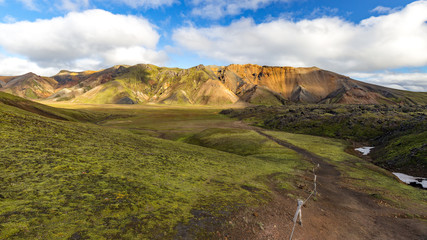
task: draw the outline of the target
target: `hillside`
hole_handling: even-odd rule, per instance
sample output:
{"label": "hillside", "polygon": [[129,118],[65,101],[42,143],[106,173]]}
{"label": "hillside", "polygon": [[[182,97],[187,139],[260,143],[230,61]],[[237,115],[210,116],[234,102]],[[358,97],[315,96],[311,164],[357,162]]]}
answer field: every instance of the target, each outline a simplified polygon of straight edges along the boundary
{"label": "hillside", "polygon": [[30,99],[39,99],[46,98],[52,95],[56,91],[57,83],[53,78],[39,76],[33,73],[28,73],[21,76],[13,77],[9,77],[3,78],[3,83],[0,83],[1,87],[0,90],[6,92],[22,97]]}
{"label": "hillside", "polygon": [[81,122],[96,122],[111,116],[107,114],[102,114],[84,111],[85,110],[60,109],[41,104],[19,97],[6,93],[0,91],[0,104],[10,106],[16,109],[22,110],[36,114],[42,116],[54,119],[70,121]]}
{"label": "hillside", "polygon": [[[297,169],[304,171],[310,164],[300,159],[293,151],[285,149],[248,131],[237,132],[247,138],[253,139],[253,155],[278,154],[276,161],[268,161],[256,156],[243,156],[187,144],[154,138],[132,133],[127,130],[119,130],[87,123],[64,121],[46,117],[42,114],[21,107],[21,102],[53,112],[62,112],[62,110],[37,104],[2,92],[0,104],[0,139],[2,143],[0,173],[0,239],[174,239],[186,236],[212,237],[225,222],[225,218],[235,210],[244,206],[259,204],[268,200],[268,187],[265,182],[266,177],[274,172],[291,173]],[[91,112],[95,115],[104,115],[98,112]]]}
{"label": "hillside", "polygon": [[98,71],[72,72],[63,70],[50,78],[37,76],[31,73],[22,76],[3,78],[0,90],[28,98],[39,98],[57,101],[70,101],[80,103],[96,103],[100,104],[111,103],[127,104],[144,103],[187,104],[220,105],[242,102],[258,105],[282,105],[288,103],[329,103],[352,104],[427,104],[427,93],[415,93],[387,88],[358,81],[342,75],[314,67],[310,68],[276,67],[261,66],[249,64],[243,65],[233,64],[225,67],[200,65],[192,68],[186,69],[159,67],[147,64],[141,64],[133,66],[120,65]]}
{"label": "hillside", "polygon": [[[314,239],[341,238],[349,234],[356,239],[370,239],[376,236],[382,239],[418,239],[426,234],[425,221],[427,217],[426,192],[401,183],[388,172],[345,152],[346,143],[338,140],[257,129],[219,114],[219,110],[212,107],[140,105],[127,106],[109,105],[81,105],[66,103],[54,103],[71,109],[59,109],[39,104],[2,92],[0,103],[0,157],[0,239],[236,239],[289,239],[296,200],[306,198],[312,186],[314,161],[321,164],[318,174],[318,193],[304,209],[304,228],[297,227],[295,238]],[[101,117],[94,120],[97,124],[46,117],[34,108],[65,117],[71,112],[77,114],[83,111]],[[164,137],[172,140],[155,138],[150,136]]]}

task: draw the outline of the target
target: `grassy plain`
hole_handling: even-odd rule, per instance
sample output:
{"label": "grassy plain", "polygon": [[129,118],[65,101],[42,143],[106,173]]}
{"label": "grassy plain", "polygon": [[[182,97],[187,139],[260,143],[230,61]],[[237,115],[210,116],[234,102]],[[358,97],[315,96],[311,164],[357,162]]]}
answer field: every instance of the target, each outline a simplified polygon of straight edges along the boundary
{"label": "grassy plain", "polygon": [[[366,140],[379,135],[391,129],[402,128],[403,133],[426,127],[411,119],[425,116],[425,109],[421,107],[413,109],[406,107],[381,107],[377,109],[373,106],[346,106],[342,105],[322,106],[296,106],[289,106],[289,114],[294,117],[295,124],[291,123],[285,130],[300,131],[320,135],[331,132],[334,138],[330,138],[301,134],[297,134],[280,131],[267,131],[268,134],[310,151],[328,160],[338,167],[344,177],[352,187],[376,196],[382,196],[394,203],[402,203],[409,199],[422,202],[427,200],[427,195],[408,186],[398,183],[393,175],[387,171],[346,152],[349,142],[335,138],[341,136],[353,136],[357,140]],[[234,120],[216,113],[221,112],[220,108],[200,106],[195,108],[190,108],[183,106],[151,105],[131,107],[135,116],[124,120],[105,122],[105,125],[136,130],[138,128],[154,130],[155,135],[240,155],[256,157],[270,161],[294,154],[298,158],[295,152],[280,146],[252,131],[245,129]],[[419,139],[424,139],[425,132],[399,136],[400,132],[392,143],[387,146],[386,153],[377,161],[397,158],[401,160],[416,147],[420,148],[424,143]],[[260,121],[260,116],[269,119],[276,114],[273,107],[273,111],[261,112],[254,111],[254,118],[244,119],[249,123]],[[337,114],[343,116],[340,120],[332,119],[337,126],[320,122],[316,123],[316,119],[329,118],[334,118]],[[307,118],[305,122],[298,122],[304,114]],[[347,119],[354,127],[345,127]],[[246,109],[235,109],[236,113]],[[310,114],[317,116],[311,119]],[[257,124],[263,127],[263,122]],[[122,109],[123,113],[129,113]],[[332,127],[335,131],[329,131]],[[310,121],[313,126],[309,127]],[[312,113],[307,113],[308,109]]]}
{"label": "grassy plain", "polygon": [[[197,131],[200,127],[194,128],[185,124],[190,117],[196,122],[205,121],[207,127],[210,121],[230,124],[230,120],[212,113],[212,109],[189,109],[177,108],[173,110],[148,106],[142,110],[127,107],[119,109],[95,107],[89,111],[108,117],[123,113],[128,121],[136,120],[131,124],[123,126],[124,119],[115,119],[103,122],[107,127],[94,124],[65,121],[48,118],[11,106],[0,103],[0,137],[2,145],[0,152],[2,159],[0,167],[0,239],[65,239],[71,237],[75,239],[156,239],[173,238],[186,228],[192,228],[192,234],[206,237],[210,234],[208,230],[197,226],[198,222],[211,221],[211,225],[217,225],[214,219],[220,219],[240,207],[259,204],[268,200],[269,189],[266,182],[268,176],[277,172],[290,176],[303,173],[309,164],[301,160],[296,154],[260,137],[254,139],[253,143],[259,145],[249,154],[235,154],[204,147],[146,136],[133,128],[137,127],[146,128],[141,123],[153,126],[153,122],[165,123],[155,130],[168,132],[169,121],[182,121],[183,129]],[[238,141],[244,142],[247,133],[246,129],[241,136],[240,130],[225,133],[224,137],[232,136]],[[268,154],[278,156],[273,160],[266,158]],[[150,121],[146,119],[151,113],[153,117]]]}
{"label": "grassy plain", "polygon": [[[227,217],[235,210],[268,202],[272,175],[278,187],[290,192],[299,185],[296,180],[307,174],[312,165],[292,150],[285,148],[247,128],[235,120],[219,114],[220,109],[214,107],[151,105],[83,105],[63,103],[48,103],[61,109],[46,107],[54,117],[63,112],[93,116],[84,122],[59,120],[51,116],[46,117],[22,107],[0,103],[0,157],[0,239],[166,239],[188,237],[209,238],[217,226],[221,227]],[[426,201],[426,195],[399,183],[385,171],[344,152],[346,144],[339,140],[287,133],[267,132],[330,160],[355,187],[394,202],[398,199],[406,199],[408,203]],[[8,101],[22,101],[4,94]]]}

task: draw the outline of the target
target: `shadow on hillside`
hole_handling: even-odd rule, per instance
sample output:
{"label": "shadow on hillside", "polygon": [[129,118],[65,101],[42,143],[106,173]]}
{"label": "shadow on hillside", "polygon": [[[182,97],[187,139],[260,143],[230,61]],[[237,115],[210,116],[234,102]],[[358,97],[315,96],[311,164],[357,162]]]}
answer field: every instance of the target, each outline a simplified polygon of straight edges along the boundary
{"label": "shadow on hillside", "polygon": [[150,74],[147,70],[147,69],[141,66],[137,65],[131,71],[131,75],[138,81],[147,84],[149,83],[150,75]]}

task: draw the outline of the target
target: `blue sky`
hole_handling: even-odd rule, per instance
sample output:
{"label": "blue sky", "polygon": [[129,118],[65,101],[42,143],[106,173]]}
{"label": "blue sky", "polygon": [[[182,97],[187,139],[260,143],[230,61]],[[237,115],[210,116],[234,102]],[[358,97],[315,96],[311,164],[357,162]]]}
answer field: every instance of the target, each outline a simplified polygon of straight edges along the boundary
{"label": "blue sky", "polygon": [[162,66],[187,68],[200,64],[228,65],[232,63],[303,67],[315,66],[340,73],[360,80],[395,88],[427,92],[427,1],[385,0],[367,0],[353,1],[331,0],[151,0],[115,0],[111,1],[95,0],[0,0],[0,75],[18,75],[31,71],[41,75],[53,75],[61,69],[76,70],[100,69],[119,64],[151,63]]}

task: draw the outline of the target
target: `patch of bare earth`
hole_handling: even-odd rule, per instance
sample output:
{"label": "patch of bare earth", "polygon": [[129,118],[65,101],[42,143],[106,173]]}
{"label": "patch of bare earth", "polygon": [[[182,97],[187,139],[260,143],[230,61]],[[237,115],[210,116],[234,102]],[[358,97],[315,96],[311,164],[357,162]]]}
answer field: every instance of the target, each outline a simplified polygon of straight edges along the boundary
{"label": "patch of bare earth", "polygon": [[[309,200],[302,209],[302,226],[297,223],[292,239],[373,239],[380,239],[423,240],[427,239],[427,210],[423,204],[423,209],[410,209],[402,210],[394,208],[367,194],[354,191],[346,186],[340,177],[340,173],[331,165],[325,162],[319,157],[307,151],[260,132],[259,133],[275,141],[279,144],[297,151],[306,158],[320,164],[320,168],[316,170],[317,178],[317,187],[318,193],[316,197]],[[271,178],[272,198],[268,204],[255,208],[248,208],[237,213],[230,218],[228,225],[224,230],[218,233],[218,239],[289,239],[293,225],[293,219],[297,206],[296,199],[275,187],[273,178]],[[307,172],[306,176],[301,181],[300,190],[292,192],[293,196],[301,196],[308,197],[312,188],[312,173]],[[419,215],[422,219],[404,217],[409,213]]]}

